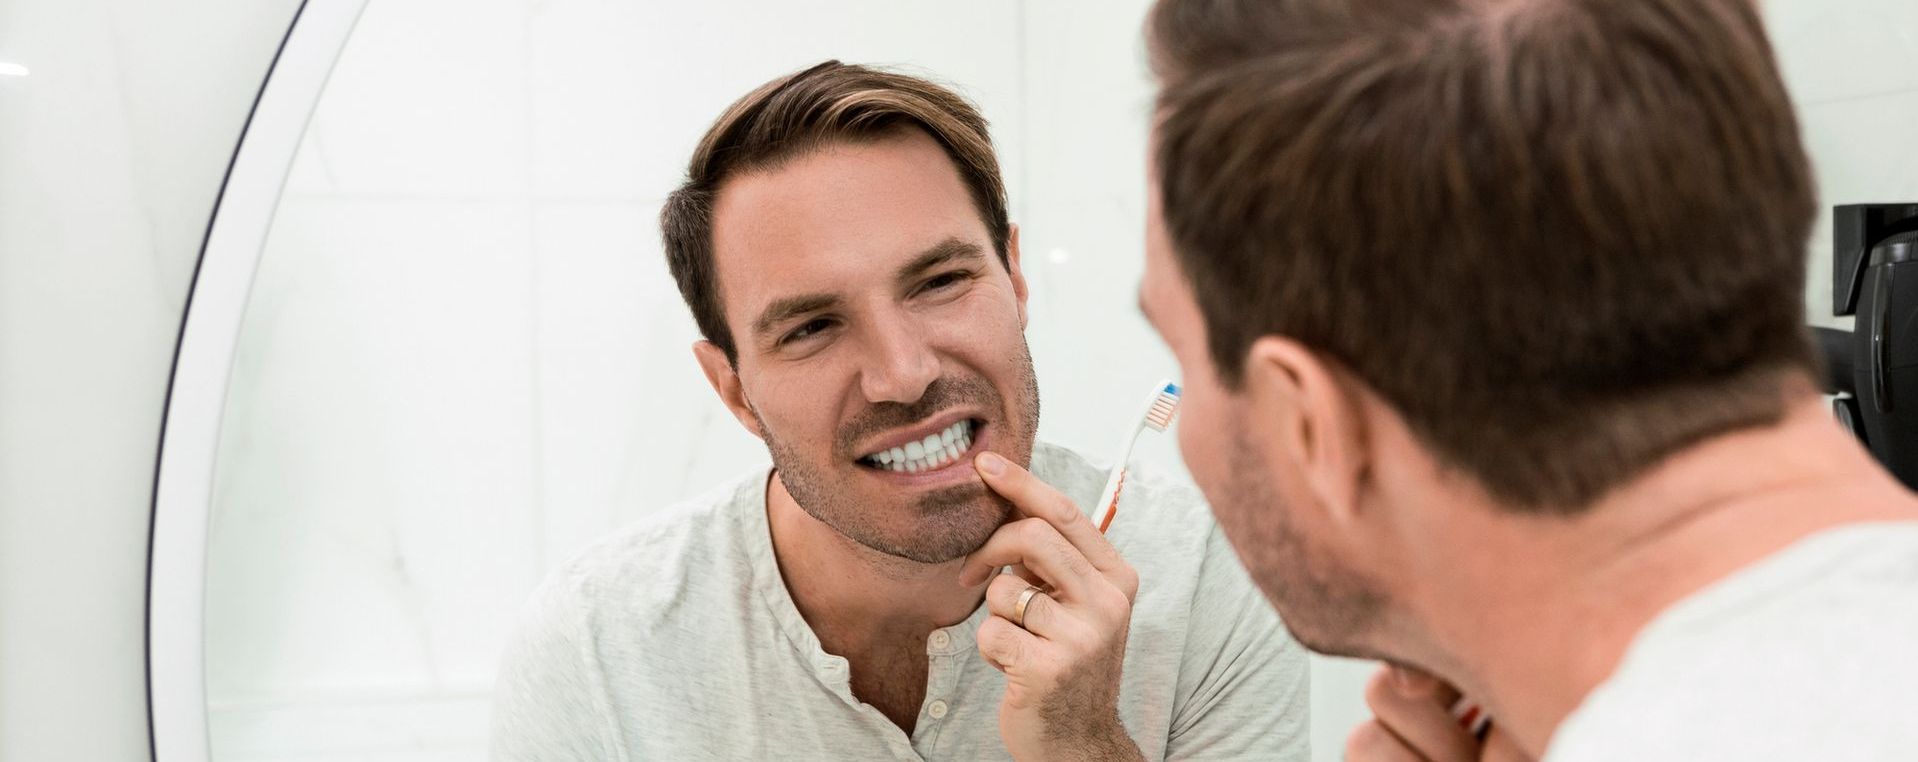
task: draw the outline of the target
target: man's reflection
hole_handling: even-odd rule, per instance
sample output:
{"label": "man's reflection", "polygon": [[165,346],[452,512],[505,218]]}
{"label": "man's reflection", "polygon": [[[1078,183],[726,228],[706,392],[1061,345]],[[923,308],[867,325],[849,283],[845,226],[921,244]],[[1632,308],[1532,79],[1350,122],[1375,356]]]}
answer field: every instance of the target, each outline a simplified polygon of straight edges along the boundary
{"label": "man's reflection", "polygon": [[[764,85],[732,106],[709,131],[661,216],[670,267],[705,337],[694,353],[717,393],[746,429],[767,443],[774,466],[607,539],[553,576],[538,594],[501,671],[494,751],[500,759],[807,758],[1307,758],[1305,656],[1256,593],[1194,492],[1134,478],[1109,537],[1099,535],[1078,507],[1092,503],[1105,475],[1075,452],[1035,441],[1039,402],[1024,330],[1027,290],[996,159],[981,115],[956,94],[925,80],[832,61]],[[987,573],[1009,562],[1024,576]]]}

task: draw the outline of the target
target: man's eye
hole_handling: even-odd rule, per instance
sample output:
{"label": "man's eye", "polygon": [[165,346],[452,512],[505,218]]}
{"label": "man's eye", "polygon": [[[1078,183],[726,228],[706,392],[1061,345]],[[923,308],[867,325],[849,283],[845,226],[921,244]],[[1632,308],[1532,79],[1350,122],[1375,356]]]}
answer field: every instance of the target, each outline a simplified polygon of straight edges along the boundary
{"label": "man's eye", "polygon": [[958,271],[941,274],[930,279],[921,288],[925,291],[933,291],[948,288],[962,282],[966,277],[966,273]]}
{"label": "man's eye", "polygon": [[780,344],[787,344],[809,338],[816,334],[825,330],[831,326],[832,321],[824,318],[816,318],[804,324],[788,334],[781,340]]}

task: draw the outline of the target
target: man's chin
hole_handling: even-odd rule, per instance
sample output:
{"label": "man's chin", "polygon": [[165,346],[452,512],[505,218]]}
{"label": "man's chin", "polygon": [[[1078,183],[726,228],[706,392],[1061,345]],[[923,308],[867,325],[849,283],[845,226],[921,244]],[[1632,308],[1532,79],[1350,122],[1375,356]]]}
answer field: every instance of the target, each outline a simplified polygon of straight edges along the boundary
{"label": "man's chin", "polygon": [[1382,659],[1388,657],[1368,642],[1376,630],[1376,623],[1381,604],[1376,596],[1358,591],[1342,591],[1335,593],[1323,584],[1301,590],[1296,587],[1280,589],[1276,594],[1270,591],[1264,596],[1279,614],[1293,638],[1312,652],[1328,656],[1364,659]]}
{"label": "man's chin", "polygon": [[909,537],[902,537],[888,548],[874,548],[888,554],[923,564],[943,564],[966,556],[978,550],[1011,516],[1011,505],[995,494],[988,493],[981,483],[976,490],[956,488],[929,495],[920,501],[917,525]]}
{"label": "man's chin", "polygon": [[1281,618],[1288,626],[1290,633],[1295,640],[1311,652],[1324,656],[1361,659],[1379,658],[1379,655],[1340,638],[1324,634],[1309,626],[1294,628],[1293,624],[1301,621],[1300,617],[1288,617],[1281,613]]}

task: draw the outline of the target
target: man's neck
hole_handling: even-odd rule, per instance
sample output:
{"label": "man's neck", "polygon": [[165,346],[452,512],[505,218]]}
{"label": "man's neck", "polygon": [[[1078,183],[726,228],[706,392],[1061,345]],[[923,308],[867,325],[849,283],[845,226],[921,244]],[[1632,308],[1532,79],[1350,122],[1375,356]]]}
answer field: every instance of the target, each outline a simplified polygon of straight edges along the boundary
{"label": "man's neck", "polygon": [[774,551],[785,584],[798,610],[830,653],[850,658],[906,643],[922,642],[932,630],[964,621],[983,601],[983,588],[963,589],[957,581],[963,558],[940,564],[925,564],[881,553],[857,543],[810,515],[796,503],[775,471],[768,486],[766,505]]}
{"label": "man's neck", "polygon": [[1613,671],[1641,629],[1671,604],[1818,531],[1856,522],[1918,519],[1918,502],[1876,466],[1815,398],[1792,408],[1780,425],[1727,435],[1688,449],[1574,518],[1524,517],[1483,510],[1439,541],[1453,549],[1434,554],[1430,573],[1441,574],[1452,583],[1429,587],[1412,612],[1412,620],[1430,624],[1429,665],[1484,705],[1527,751],[1541,756],[1558,725]]}

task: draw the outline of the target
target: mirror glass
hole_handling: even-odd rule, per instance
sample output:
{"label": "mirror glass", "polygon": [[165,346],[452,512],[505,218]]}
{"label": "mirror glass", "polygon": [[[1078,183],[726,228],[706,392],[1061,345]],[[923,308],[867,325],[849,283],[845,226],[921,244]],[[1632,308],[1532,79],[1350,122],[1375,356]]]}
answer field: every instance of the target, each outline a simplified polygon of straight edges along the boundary
{"label": "mirror glass", "polygon": [[[601,536],[768,462],[765,451],[716,400],[689,350],[698,334],[665,269],[655,219],[698,137],[727,104],[761,82],[827,58],[904,67],[950,83],[978,103],[992,124],[1032,292],[1028,333],[1042,396],[1041,437],[1108,458],[1141,387],[1175,368],[1133,306],[1141,259],[1145,140],[1151,88],[1139,33],[1148,0],[983,0],[965,3],[813,2],[614,3],[603,0],[376,0],[368,5],[307,130],[253,283],[224,413],[207,558],[206,674],[216,760],[469,760],[485,755],[489,693],[502,647],[523,602],[547,572]],[[1766,9],[1787,80],[1798,102],[1827,203],[1918,200],[1918,7],[1903,0],[1767,0]],[[1364,713],[1358,695],[1366,664],[1315,660],[1313,734],[1318,759],[1335,760],[1344,734]],[[1830,324],[1830,282],[1829,225],[1810,243],[1810,319]],[[1145,437],[1134,462],[1182,480],[1172,437]]]}
{"label": "mirror glass", "polygon": [[[206,670],[216,759],[478,759],[484,752],[489,691],[501,648],[524,601],[546,573],[601,535],[768,462],[764,449],[717,401],[690,352],[698,333],[664,266],[656,218],[698,138],[727,104],[762,82],[827,58],[904,67],[954,85],[991,120],[1032,287],[1029,337],[1043,396],[1042,438],[1106,454],[1143,389],[1175,368],[1132,305],[1141,262],[1144,142],[1151,90],[1138,33],[1147,2],[824,3],[377,0],[368,5],[332,76],[299,151],[249,298],[222,426],[207,569]],[[1180,476],[1170,436],[1142,440],[1137,461]]]}

